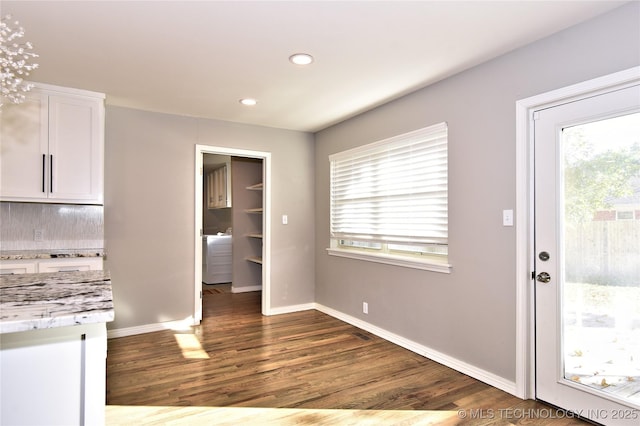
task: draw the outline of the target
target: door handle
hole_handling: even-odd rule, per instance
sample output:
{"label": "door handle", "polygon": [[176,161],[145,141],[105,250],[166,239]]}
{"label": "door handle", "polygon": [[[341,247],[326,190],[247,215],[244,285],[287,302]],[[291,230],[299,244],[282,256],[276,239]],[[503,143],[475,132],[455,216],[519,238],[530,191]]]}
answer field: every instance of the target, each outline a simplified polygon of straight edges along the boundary
{"label": "door handle", "polygon": [[550,282],[551,278],[549,274],[546,272],[541,272],[536,277],[537,282],[546,283]]}
{"label": "door handle", "polygon": [[43,154],[42,157],[42,192],[44,193],[46,192],[45,179],[46,161],[46,154]]}

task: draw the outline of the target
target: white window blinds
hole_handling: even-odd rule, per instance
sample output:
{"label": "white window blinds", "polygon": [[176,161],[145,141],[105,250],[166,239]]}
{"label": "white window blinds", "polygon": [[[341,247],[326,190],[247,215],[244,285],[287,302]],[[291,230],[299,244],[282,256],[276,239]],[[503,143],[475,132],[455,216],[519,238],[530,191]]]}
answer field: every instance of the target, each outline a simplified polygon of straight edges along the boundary
{"label": "white window blinds", "polygon": [[446,245],[448,232],[447,181],[447,123],[441,123],[432,126],[346,151],[330,155],[331,202],[330,225],[332,238],[406,244],[410,243]]}

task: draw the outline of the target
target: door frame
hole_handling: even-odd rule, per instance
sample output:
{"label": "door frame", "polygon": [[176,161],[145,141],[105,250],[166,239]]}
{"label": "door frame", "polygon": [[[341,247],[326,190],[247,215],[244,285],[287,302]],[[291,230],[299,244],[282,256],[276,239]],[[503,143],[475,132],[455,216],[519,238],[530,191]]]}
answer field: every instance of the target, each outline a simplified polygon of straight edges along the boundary
{"label": "door frame", "polygon": [[640,66],[628,69],[520,100],[516,102],[516,240],[516,379],[515,386],[516,396],[525,399],[535,399],[535,330],[534,285],[533,274],[535,270],[534,249],[534,142],[533,119],[535,111],[552,107],[640,83]]}
{"label": "door frame", "polygon": [[270,280],[271,274],[271,224],[271,152],[266,152],[196,144],[195,149],[195,217],[194,227],[195,257],[194,267],[195,271],[194,294],[194,323],[199,324],[202,319],[202,236],[201,232],[203,223],[203,154],[209,154],[226,155],[239,157],[263,159],[263,251],[262,278],[262,290],[261,311],[263,315],[271,315],[271,284]]}

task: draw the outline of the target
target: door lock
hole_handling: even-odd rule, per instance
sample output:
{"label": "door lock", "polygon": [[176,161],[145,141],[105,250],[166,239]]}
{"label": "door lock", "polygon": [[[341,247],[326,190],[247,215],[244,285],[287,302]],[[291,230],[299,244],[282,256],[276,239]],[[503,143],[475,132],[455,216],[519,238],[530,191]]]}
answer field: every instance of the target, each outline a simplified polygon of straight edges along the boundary
{"label": "door lock", "polygon": [[536,277],[537,282],[546,283],[550,282],[551,278],[549,274],[546,272],[541,272]]}

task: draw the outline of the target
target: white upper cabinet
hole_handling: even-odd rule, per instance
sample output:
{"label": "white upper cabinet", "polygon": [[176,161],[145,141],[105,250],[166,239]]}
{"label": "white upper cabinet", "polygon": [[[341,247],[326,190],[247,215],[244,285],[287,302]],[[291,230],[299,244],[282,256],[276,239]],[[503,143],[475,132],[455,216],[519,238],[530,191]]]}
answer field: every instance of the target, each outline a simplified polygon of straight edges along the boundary
{"label": "white upper cabinet", "polygon": [[215,169],[207,174],[207,179],[206,183],[207,191],[207,205],[208,209],[213,209],[230,208],[232,205],[232,197],[230,171],[231,166],[229,162]]}
{"label": "white upper cabinet", "polygon": [[0,111],[0,201],[47,202],[89,204],[103,204],[104,114],[104,94],[37,84],[37,88],[28,93],[26,102],[16,105],[5,102]]}
{"label": "white upper cabinet", "polygon": [[12,199],[27,200],[38,200],[47,197],[45,173],[48,160],[48,96],[37,92],[30,92],[24,103],[17,105],[5,102],[0,111],[0,197],[3,201]]}

